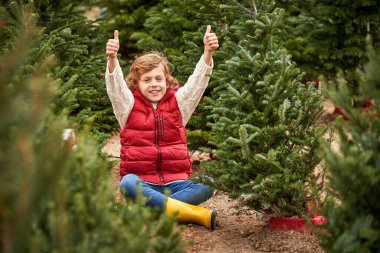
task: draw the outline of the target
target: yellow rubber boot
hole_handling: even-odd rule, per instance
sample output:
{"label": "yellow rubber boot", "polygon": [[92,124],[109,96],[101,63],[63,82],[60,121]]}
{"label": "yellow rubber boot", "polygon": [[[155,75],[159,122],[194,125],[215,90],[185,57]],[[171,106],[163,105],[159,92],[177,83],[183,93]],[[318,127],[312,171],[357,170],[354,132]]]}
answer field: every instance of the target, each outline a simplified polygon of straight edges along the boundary
{"label": "yellow rubber boot", "polygon": [[209,210],[205,208],[198,206],[193,205],[171,198],[167,198],[165,213],[170,217],[176,216],[178,222],[185,222],[199,224],[204,226],[214,231],[217,211],[213,210]]}

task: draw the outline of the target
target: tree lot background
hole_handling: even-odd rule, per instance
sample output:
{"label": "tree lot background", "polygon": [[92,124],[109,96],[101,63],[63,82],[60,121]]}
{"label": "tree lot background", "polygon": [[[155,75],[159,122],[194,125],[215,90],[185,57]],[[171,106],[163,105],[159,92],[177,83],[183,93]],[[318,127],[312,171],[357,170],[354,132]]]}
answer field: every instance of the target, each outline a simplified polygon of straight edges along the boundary
{"label": "tree lot background", "polygon": [[[328,250],[335,252],[372,252],[379,248],[379,207],[376,203],[379,181],[379,141],[378,98],[379,82],[375,74],[378,69],[379,25],[379,3],[374,1],[219,1],[162,1],[41,1],[2,1],[0,9],[1,63],[1,148],[2,185],[6,186],[1,196],[1,247],[3,252],[32,251],[113,251],[119,247],[134,250],[160,252],[181,252],[180,234],[174,229],[173,222],[141,208],[142,200],[136,204],[113,202],[113,190],[109,186],[109,170],[112,166],[100,152],[107,138],[118,129],[104,86],[105,57],[104,44],[116,28],[120,31],[120,61],[125,74],[131,61],[136,55],[153,50],[163,51],[173,64],[174,74],[183,85],[202,53],[202,37],[207,23],[219,36],[221,47],[214,55],[215,66],[213,76],[204,98],[187,126],[190,150],[200,149],[212,153],[214,159],[204,165],[206,172],[216,179],[214,186],[228,192],[234,197],[244,196],[243,201],[252,207],[281,215],[305,215],[305,205],[311,198],[318,200],[321,190],[313,173],[315,165],[324,160],[329,181],[326,214],[330,221],[321,244]],[[340,134],[340,154],[332,153],[326,144],[320,147],[326,127],[315,124],[322,111],[322,102],[327,96],[343,109],[349,120],[338,123],[336,128]],[[74,151],[61,141],[62,128],[75,128],[77,135],[77,147]],[[322,96],[309,81],[316,79],[339,92]],[[85,14],[92,8],[99,8],[97,19],[89,21]],[[373,102],[372,108],[364,112],[360,105],[369,100]],[[348,189],[344,185],[357,187]]]}

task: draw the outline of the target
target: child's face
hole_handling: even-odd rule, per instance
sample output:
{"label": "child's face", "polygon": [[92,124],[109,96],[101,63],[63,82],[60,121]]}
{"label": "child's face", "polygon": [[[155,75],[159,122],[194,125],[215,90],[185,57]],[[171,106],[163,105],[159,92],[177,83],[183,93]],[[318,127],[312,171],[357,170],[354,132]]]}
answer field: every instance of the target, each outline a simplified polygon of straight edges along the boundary
{"label": "child's face", "polygon": [[138,86],[141,92],[144,96],[146,98],[151,102],[157,103],[158,102],[163,98],[166,93],[167,90],[166,79],[164,72],[164,68],[162,64],[159,65],[159,66],[155,68],[150,71],[143,74],[141,76],[138,82]]}

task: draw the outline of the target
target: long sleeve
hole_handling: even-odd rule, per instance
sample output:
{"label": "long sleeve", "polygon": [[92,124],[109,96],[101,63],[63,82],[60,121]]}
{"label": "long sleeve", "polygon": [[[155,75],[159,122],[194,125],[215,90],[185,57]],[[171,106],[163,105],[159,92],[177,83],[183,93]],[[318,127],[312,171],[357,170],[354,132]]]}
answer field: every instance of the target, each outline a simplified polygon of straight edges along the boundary
{"label": "long sleeve", "polygon": [[209,66],[205,63],[202,55],[201,59],[200,59],[195,68],[192,75],[188,79],[184,86],[180,88],[175,95],[178,103],[179,108],[181,113],[183,124],[186,125],[192,114],[195,110],[204,92],[207,87],[212,71],[213,65]]}
{"label": "long sleeve", "polygon": [[132,92],[128,88],[125,82],[124,77],[118,61],[117,65],[112,73],[109,73],[108,63],[107,61],[107,66],[105,76],[106,85],[107,93],[111,101],[114,113],[118,121],[121,128],[125,126],[126,122],[134,104],[134,98]]}

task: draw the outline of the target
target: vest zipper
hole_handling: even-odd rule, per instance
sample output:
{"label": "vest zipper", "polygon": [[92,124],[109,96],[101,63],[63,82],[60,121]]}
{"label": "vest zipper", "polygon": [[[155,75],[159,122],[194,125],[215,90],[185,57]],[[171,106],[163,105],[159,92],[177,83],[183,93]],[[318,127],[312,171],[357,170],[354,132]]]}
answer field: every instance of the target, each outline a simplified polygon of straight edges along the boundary
{"label": "vest zipper", "polygon": [[153,109],[155,124],[155,145],[158,151],[158,160],[157,169],[159,176],[161,182],[164,182],[163,178],[161,174],[161,151],[158,144],[158,122],[157,115],[156,111],[152,105],[151,104],[152,111]]}
{"label": "vest zipper", "polygon": [[[156,110],[153,106],[142,94],[140,90],[139,91],[141,95],[145,100],[147,104],[149,104],[154,114],[155,126],[155,145],[158,151],[158,162],[157,169],[159,176],[161,182],[164,182],[164,180],[161,173],[161,164],[162,158],[161,151],[158,144],[158,122]],[[169,93],[167,92],[163,98],[157,103],[157,109],[160,103]]]}

